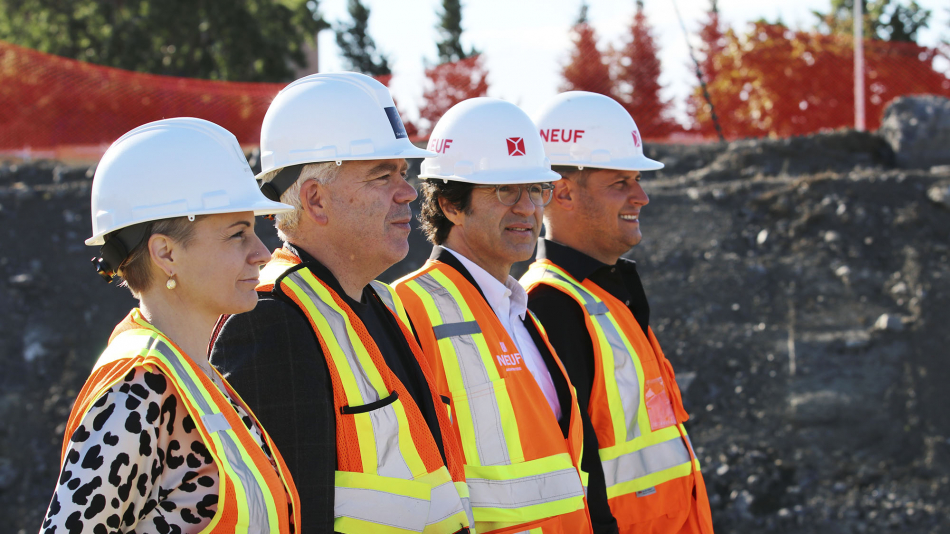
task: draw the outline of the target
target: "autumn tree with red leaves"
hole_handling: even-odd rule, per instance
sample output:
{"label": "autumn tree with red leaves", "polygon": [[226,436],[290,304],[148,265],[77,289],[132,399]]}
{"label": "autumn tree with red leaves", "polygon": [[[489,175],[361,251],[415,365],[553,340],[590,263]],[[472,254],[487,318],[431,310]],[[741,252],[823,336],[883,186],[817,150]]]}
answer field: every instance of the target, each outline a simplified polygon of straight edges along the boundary
{"label": "autumn tree with red leaves", "polygon": [[602,53],[597,47],[597,36],[587,17],[588,5],[586,1],[582,3],[579,17],[572,30],[573,35],[572,39],[574,46],[570,61],[562,70],[562,76],[564,80],[561,86],[561,91],[579,90],[614,96],[614,83],[611,78],[609,68]]}
{"label": "autumn tree with red leaves", "polygon": [[630,30],[630,40],[620,52],[618,59],[617,92],[620,101],[635,120],[644,138],[663,138],[682,128],[670,116],[671,102],[662,99],[660,93],[662,88],[659,82],[661,67],[652,27],[649,23],[644,12],[643,0],[637,0],[637,8]]}
{"label": "autumn tree with red leaves", "polygon": [[[719,116],[729,119],[722,122],[726,138],[773,136],[785,137],[850,126],[854,124],[854,95],[851,83],[836,83],[844,73],[849,82],[853,65],[852,37],[791,30],[782,24],[771,24],[762,21],[754,23],[745,36],[728,29],[725,35],[726,46],[720,56],[719,75],[707,85]],[[934,69],[934,62],[939,53],[935,50],[907,42],[890,42],[866,39],[864,52],[869,83],[866,98],[868,130],[878,129],[884,107],[896,96],[925,93],[950,96],[950,78]],[[701,124],[709,124],[710,116],[701,108],[695,119]]]}
{"label": "autumn tree with red leaves", "polygon": [[430,130],[448,109],[459,102],[469,98],[485,96],[488,89],[487,70],[481,62],[480,53],[473,48],[466,51],[461,44],[461,4],[459,0],[443,0],[443,9],[438,29],[442,38],[437,44],[439,53],[439,64],[425,69],[429,84],[423,96],[424,102],[419,115],[428,122]]}

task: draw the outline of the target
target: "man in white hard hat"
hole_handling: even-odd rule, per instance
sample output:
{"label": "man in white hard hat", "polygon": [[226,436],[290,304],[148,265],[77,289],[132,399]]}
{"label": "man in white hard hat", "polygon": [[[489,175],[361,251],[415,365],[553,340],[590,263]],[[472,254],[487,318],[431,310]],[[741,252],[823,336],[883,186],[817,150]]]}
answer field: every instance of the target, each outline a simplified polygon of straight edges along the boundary
{"label": "man in white hard hat", "polygon": [[579,533],[591,530],[579,461],[582,447],[582,420],[568,379],[537,321],[527,311],[527,294],[509,273],[513,263],[530,259],[539,232],[544,205],[550,201],[553,181],[558,179],[544,156],[541,140],[530,118],[515,105],[491,98],[474,98],[455,105],[437,122],[428,145],[438,154],[423,161],[420,177],[425,180],[421,220],[428,238],[435,246],[431,258],[422,268],[397,282],[395,288],[405,305],[461,443],[476,529],[479,533],[538,532]]}
{"label": "man in white hard hat", "polygon": [[600,466],[587,465],[593,471],[602,471],[610,506],[622,533],[712,533],[712,522],[703,478],[683,424],[688,419],[672,369],[649,325],[649,306],[634,262],[620,257],[641,241],[640,213],[650,200],[640,185],[640,172],[661,169],[663,164],[645,157],[640,134],[632,118],[614,99],[586,92],[568,92],[555,97],[536,118],[546,153],[563,179],[556,183],[553,200],[545,212],[546,237],[539,241],[537,257],[521,281],[529,293],[529,308],[538,315],[576,388],[580,409],[590,414],[597,444],[584,454]]}
{"label": "man in white hard hat", "polygon": [[372,279],[407,255],[411,202],[418,195],[406,181],[407,158],[435,155],[411,145],[386,87],[369,77],[352,73],[310,75],[291,84],[280,92],[267,111],[261,132],[262,192],[296,208],[275,218],[279,235],[284,242],[261,272],[260,304],[253,312],[232,316],[220,323],[210,358],[268,427],[298,484],[304,532],[418,532],[444,534],[469,531],[471,514],[456,438],[394,290]]}

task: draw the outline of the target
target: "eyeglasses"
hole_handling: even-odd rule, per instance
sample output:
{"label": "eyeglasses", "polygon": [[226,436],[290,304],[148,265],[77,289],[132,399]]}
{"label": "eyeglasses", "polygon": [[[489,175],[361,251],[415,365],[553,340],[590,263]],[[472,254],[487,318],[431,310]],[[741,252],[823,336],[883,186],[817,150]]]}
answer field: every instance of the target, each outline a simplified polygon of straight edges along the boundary
{"label": "eyeglasses", "polygon": [[495,190],[498,199],[504,206],[512,206],[518,203],[521,199],[523,190],[527,189],[530,201],[536,206],[542,207],[548,205],[553,197],[554,186],[550,183],[537,183],[533,184],[495,185],[476,185],[475,188],[490,188]]}

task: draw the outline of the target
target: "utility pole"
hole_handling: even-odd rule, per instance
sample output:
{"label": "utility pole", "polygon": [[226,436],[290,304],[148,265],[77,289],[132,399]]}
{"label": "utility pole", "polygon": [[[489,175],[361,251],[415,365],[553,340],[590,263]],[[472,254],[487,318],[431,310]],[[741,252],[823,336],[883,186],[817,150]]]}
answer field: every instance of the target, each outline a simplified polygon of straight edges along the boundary
{"label": "utility pole", "polygon": [[854,45],[854,86],[855,108],[855,129],[858,131],[865,131],[866,127],[865,112],[865,74],[863,39],[863,0],[853,0],[854,4],[853,11]]}

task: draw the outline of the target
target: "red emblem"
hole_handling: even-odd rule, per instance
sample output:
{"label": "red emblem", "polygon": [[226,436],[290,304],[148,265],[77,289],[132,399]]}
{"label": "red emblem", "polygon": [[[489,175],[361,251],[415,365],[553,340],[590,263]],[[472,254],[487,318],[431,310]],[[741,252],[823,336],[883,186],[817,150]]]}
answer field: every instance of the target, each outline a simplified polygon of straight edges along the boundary
{"label": "red emblem", "polygon": [[525,147],[524,142],[522,137],[513,137],[506,139],[507,143],[508,153],[511,156],[525,156]]}
{"label": "red emblem", "polygon": [[640,136],[638,132],[639,131],[634,130],[633,132],[632,130],[632,135],[635,146],[639,148],[642,144]]}

